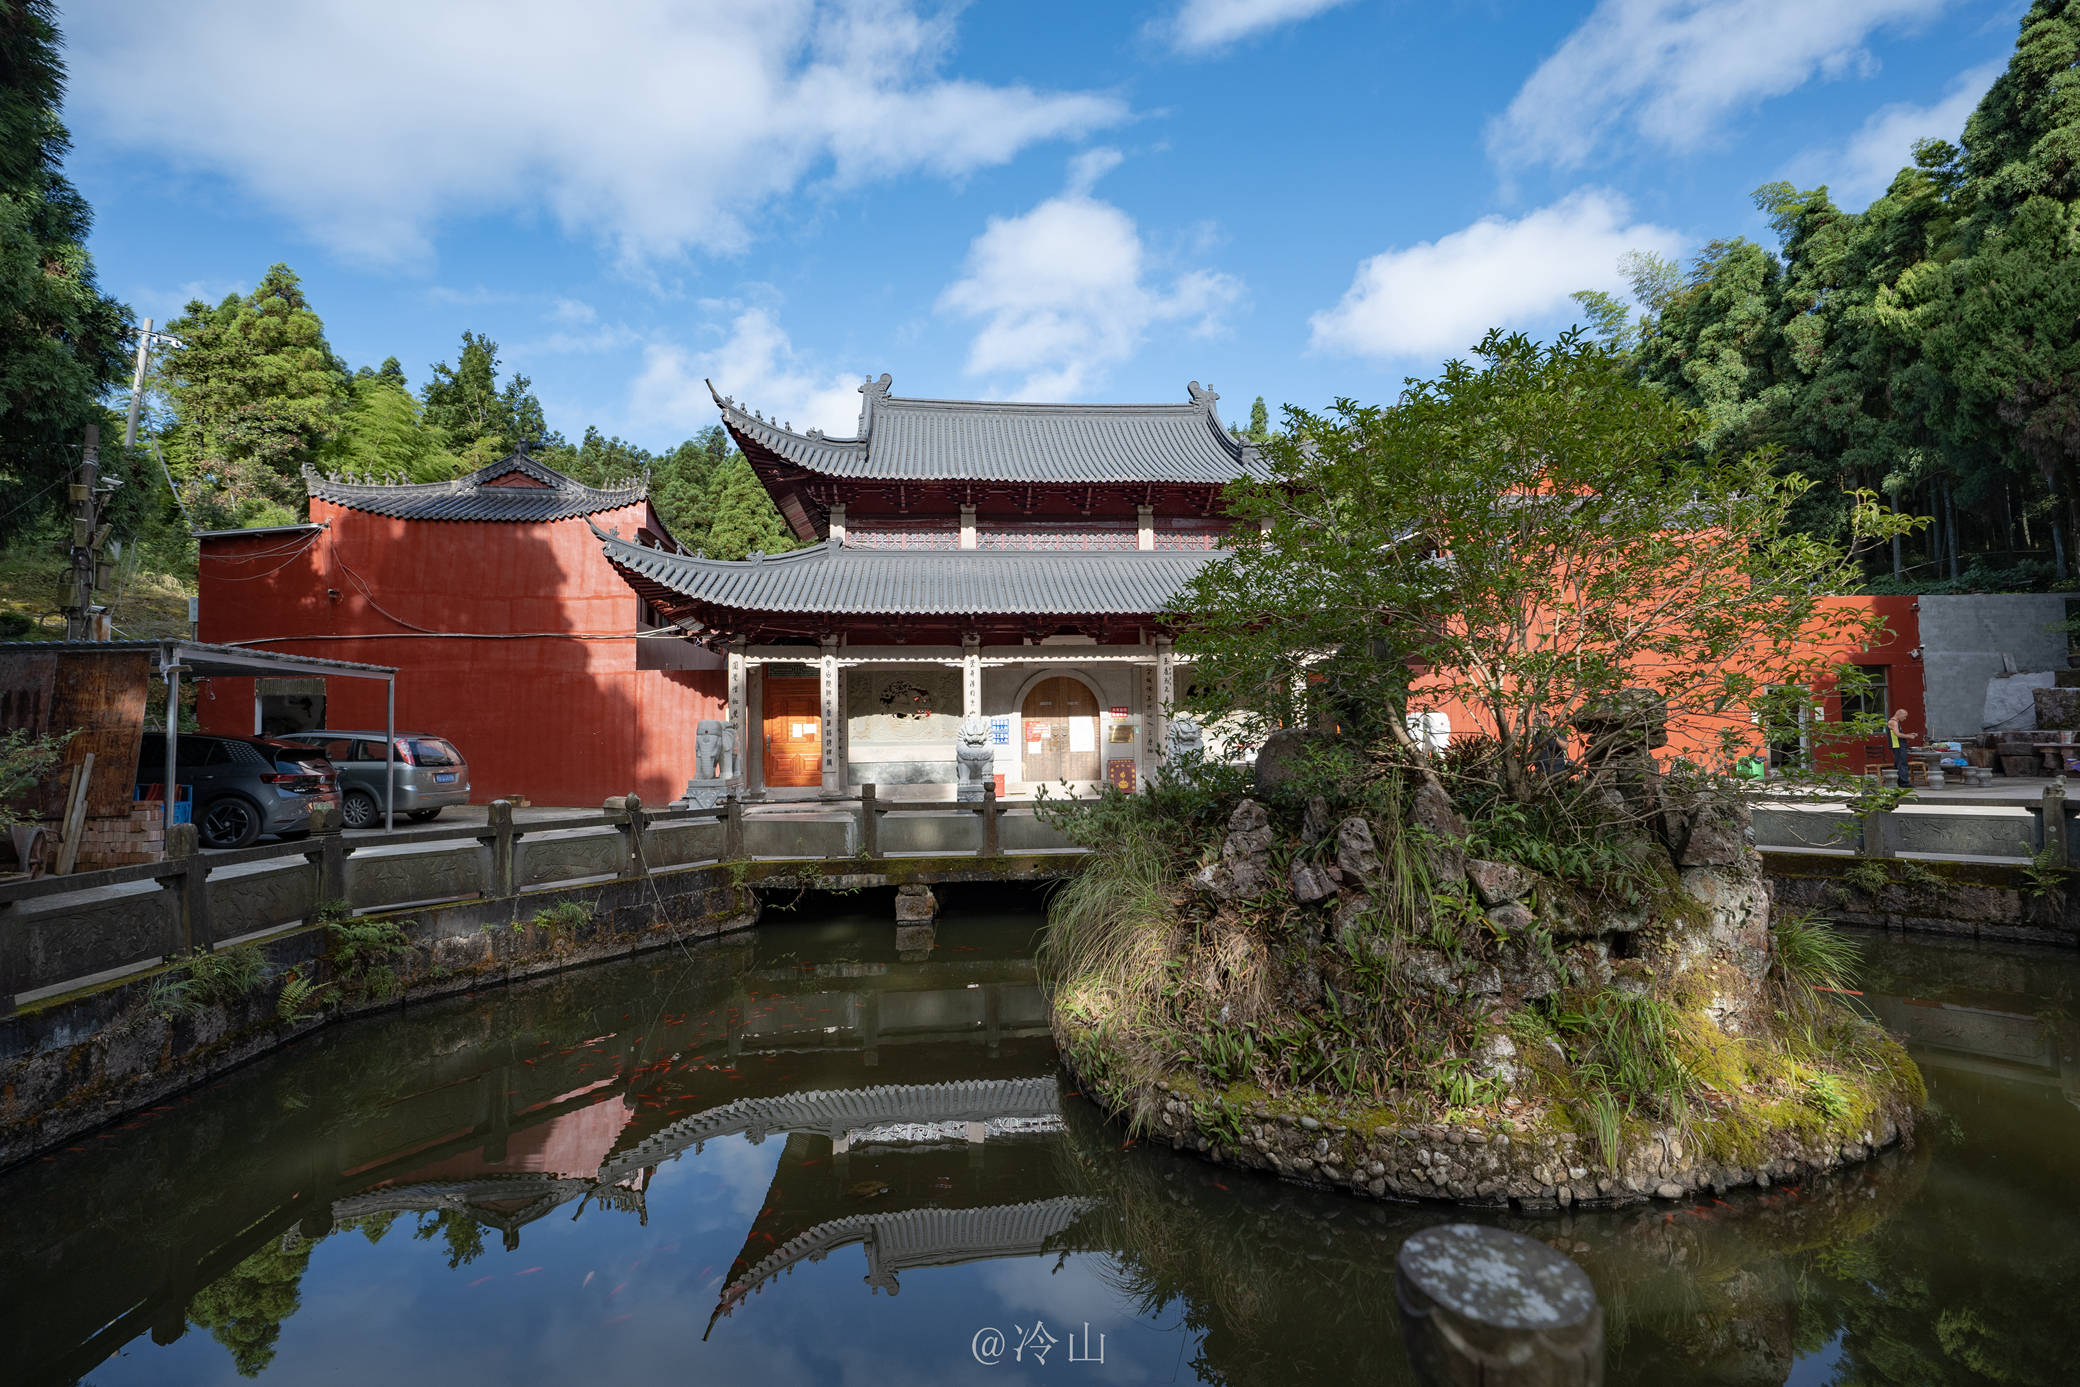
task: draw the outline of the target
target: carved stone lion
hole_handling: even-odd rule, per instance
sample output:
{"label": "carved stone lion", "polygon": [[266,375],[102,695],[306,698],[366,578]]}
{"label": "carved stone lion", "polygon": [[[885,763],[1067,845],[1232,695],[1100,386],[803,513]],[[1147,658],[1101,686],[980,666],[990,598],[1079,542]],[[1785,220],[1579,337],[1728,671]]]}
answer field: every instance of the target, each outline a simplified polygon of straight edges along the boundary
{"label": "carved stone lion", "polygon": [[1197,721],[1188,714],[1178,714],[1171,719],[1167,729],[1165,754],[1167,759],[1191,758],[1203,754],[1205,737],[1203,730]]}
{"label": "carved stone lion", "polygon": [[980,801],[983,797],[983,787],[993,775],[994,752],[990,744],[991,728],[987,720],[979,716],[970,716],[961,723],[957,736],[956,761],[957,779],[957,799],[961,801]]}

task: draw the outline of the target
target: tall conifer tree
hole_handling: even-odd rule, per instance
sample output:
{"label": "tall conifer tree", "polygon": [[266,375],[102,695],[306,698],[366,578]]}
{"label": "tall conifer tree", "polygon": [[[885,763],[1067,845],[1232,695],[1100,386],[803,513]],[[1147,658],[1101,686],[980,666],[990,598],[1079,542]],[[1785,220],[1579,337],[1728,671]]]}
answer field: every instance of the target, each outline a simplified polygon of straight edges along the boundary
{"label": "tall conifer tree", "polygon": [[0,322],[7,326],[0,334],[0,492],[10,499],[0,510],[0,540],[50,514],[63,497],[62,483],[75,465],[84,425],[102,420],[98,397],[124,375],[130,312],[101,292],[85,245],[92,218],[87,204],[60,171],[70,141],[59,116],[65,77],[51,0],[0,0]]}

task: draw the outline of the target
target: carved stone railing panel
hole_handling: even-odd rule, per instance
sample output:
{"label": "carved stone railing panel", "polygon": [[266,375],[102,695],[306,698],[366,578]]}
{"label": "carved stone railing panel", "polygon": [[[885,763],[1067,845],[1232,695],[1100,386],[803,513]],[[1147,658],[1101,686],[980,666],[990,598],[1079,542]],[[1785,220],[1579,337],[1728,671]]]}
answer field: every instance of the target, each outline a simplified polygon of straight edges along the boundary
{"label": "carved stone railing panel", "polygon": [[516,847],[515,881],[521,887],[600,876],[615,876],[620,870],[623,838],[617,829],[571,831],[523,836]]}

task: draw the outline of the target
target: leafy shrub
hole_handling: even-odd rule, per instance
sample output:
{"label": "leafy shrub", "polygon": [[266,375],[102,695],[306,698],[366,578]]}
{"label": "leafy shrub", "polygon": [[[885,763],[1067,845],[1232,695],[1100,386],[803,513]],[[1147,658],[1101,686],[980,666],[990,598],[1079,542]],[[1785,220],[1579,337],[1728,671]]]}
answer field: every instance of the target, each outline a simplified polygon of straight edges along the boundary
{"label": "leafy shrub", "polygon": [[387,919],[328,923],[324,926],[328,940],[326,952],[344,995],[353,1000],[383,1000],[395,994],[399,985],[393,960],[414,950],[398,923]]}
{"label": "leafy shrub", "polygon": [[23,817],[9,808],[10,802],[34,788],[54,770],[71,733],[35,737],[22,728],[0,734],[0,829],[24,821]]}

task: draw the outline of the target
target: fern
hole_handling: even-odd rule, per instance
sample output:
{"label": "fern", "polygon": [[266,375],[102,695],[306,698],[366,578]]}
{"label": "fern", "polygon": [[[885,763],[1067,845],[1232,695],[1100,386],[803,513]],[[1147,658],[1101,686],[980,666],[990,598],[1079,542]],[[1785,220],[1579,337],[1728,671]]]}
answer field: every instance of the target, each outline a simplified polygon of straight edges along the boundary
{"label": "fern", "polygon": [[277,1017],[282,1023],[291,1024],[314,1014],[330,1001],[336,990],[333,986],[317,984],[299,969],[291,969],[284,977],[282,987],[277,999]]}

